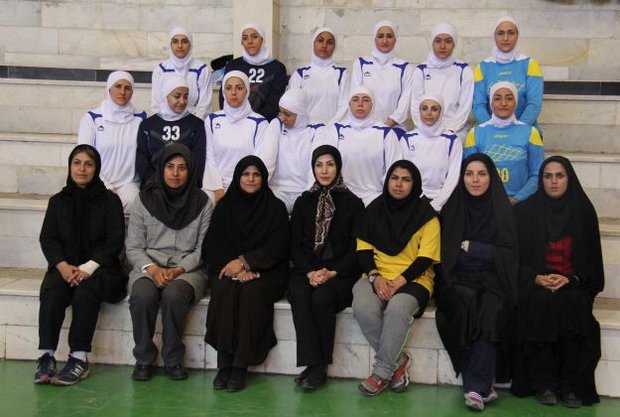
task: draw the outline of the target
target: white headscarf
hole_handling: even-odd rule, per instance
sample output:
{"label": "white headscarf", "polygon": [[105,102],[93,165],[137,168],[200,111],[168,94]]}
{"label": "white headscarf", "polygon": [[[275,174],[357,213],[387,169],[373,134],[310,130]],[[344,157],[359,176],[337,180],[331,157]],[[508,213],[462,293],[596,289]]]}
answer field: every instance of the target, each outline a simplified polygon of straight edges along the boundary
{"label": "white headscarf", "polygon": [[267,48],[265,40],[265,29],[260,25],[256,23],[251,22],[244,25],[241,30],[241,38],[243,35],[243,31],[250,28],[256,30],[261,37],[263,41],[261,48],[257,54],[253,56],[249,55],[244,49],[242,54],[245,61],[253,65],[258,65],[256,66],[264,65],[274,60],[270,52]]}
{"label": "white headscarf", "polygon": [[230,106],[226,100],[224,100],[224,111],[228,119],[229,119],[234,123],[244,118],[253,111],[248,99],[250,91],[250,86],[249,80],[246,74],[241,71],[234,70],[225,74],[222,83],[222,88],[225,88],[226,82],[229,78],[234,77],[240,78],[243,82],[245,86],[247,91],[246,96],[243,103],[238,107],[234,107]]}
{"label": "white headscarf", "polygon": [[419,126],[416,126],[421,135],[427,138],[431,138],[440,136],[445,130],[443,119],[444,113],[443,106],[444,108],[443,100],[439,94],[428,93],[423,95],[420,100],[420,107],[425,100],[431,100],[437,103],[441,107],[439,118],[432,126],[427,126],[422,120]]}
{"label": "white headscarf", "polygon": [[134,79],[128,72],[122,71],[113,71],[108,77],[106,83],[106,88],[105,99],[101,104],[103,120],[109,121],[121,124],[132,121],[134,117],[134,109],[131,100],[124,106],[119,106],[114,103],[110,95],[109,91],[116,82],[120,80],[128,80],[132,88],[134,87]]}
{"label": "white headscarf", "polygon": [[304,90],[297,88],[293,88],[286,91],[279,100],[279,106],[293,113],[297,116],[293,129],[305,128],[308,124],[306,97]]}
{"label": "white headscarf", "polygon": [[[494,84],[490,89],[489,98],[489,102],[491,103],[493,99],[493,96],[497,90],[504,88],[510,89],[515,98],[515,110],[518,103],[518,91],[515,85],[511,82],[506,81],[502,81]],[[512,115],[506,119],[502,119],[498,117],[493,113],[490,120],[490,124],[498,128],[503,128],[510,125],[515,123],[518,121],[513,110]]]}
{"label": "white headscarf", "polygon": [[325,59],[319,58],[314,52],[314,43],[320,34],[326,32],[330,33],[334,37],[334,41],[336,40],[336,36],[334,31],[328,27],[318,27],[314,33],[312,39],[312,56],[311,60],[312,64],[321,67],[325,67],[333,65],[334,61],[333,56],[329,58]]}
{"label": "white headscarf", "polygon": [[[375,45],[371,54],[379,63],[379,64],[384,65],[388,62],[394,58],[394,49],[388,53],[384,53],[378,50],[375,43]],[[381,27],[387,27],[391,28],[394,33],[394,37],[397,38],[398,36],[398,26],[392,22],[388,20],[384,20],[379,22],[374,26],[373,31],[373,41],[375,40],[378,32]]]}
{"label": "white headscarf", "polygon": [[[505,64],[509,63],[515,60],[519,55],[516,44],[512,51],[506,52],[502,52],[494,43],[492,50],[492,55],[496,62],[500,63]],[[510,16],[503,16],[498,19],[495,24],[494,33],[499,25],[504,22],[509,22],[513,23],[518,31],[518,27],[516,21]]]}
{"label": "white headscarf", "polygon": [[370,97],[372,102],[372,107],[370,113],[363,119],[359,119],[354,115],[352,113],[348,104],[347,117],[347,121],[354,129],[359,130],[367,128],[372,126],[377,123],[374,117],[374,112],[375,108],[374,101],[375,103],[374,96],[371,90],[361,85],[352,89],[349,95],[349,104],[354,95],[362,94]]}
{"label": "white headscarf", "polygon": [[[171,50],[170,54],[170,58],[176,71],[180,73],[181,75],[186,76],[192,59],[193,38],[190,32],[185,29],[181,27],[174,27],[169,34],[169,45]],[[171,41],[175,35],[182,35],[188,38],[190,44],[190,48],[187,54],[184,58],[177,58],[172,51]]]}
{"label": "white headscarf", "polygon": [[456,48],[458,38],[456,30],[454,26],[447,22],[443,22],[436,25],[431,32],[431,49],[427,57],[427,61],[426,62],[429,68],[434,68],[441,69],[452,65],[455,61],[454,50],[450,56],[445,59],[440,59],[434,54],[433,47],[434,41],[437,36],[442,34],[446,34],[450,36],[454,43],[454,47]]}
{"label": "white headscarf", "polygon": [[164,121],[174,121],[179,120],[186,116],[189,112],[186,108],[183,112],[179,113],[174,112],[170,107],[167,100],[167,96],[173,92],[176,88],[183,87],[189,88],[186,78],[176,73],[166,73],[161,77],[160,90],[160,108],[158,114]]}

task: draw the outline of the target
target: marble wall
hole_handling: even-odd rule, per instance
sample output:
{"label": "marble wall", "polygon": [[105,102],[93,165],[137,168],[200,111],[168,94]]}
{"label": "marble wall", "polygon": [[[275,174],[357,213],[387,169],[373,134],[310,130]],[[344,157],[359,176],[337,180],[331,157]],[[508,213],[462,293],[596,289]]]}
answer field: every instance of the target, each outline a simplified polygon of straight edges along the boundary
{"label": "marble wall", "polygon": [[[542,63],[547,80],[620,80],[620,54],[616,52],[620,44],[620,3],[613,0],[506,0],[501,2],[486,0],[273,0],[251,2],[254,7],[248,7],[248,0],[59,0],[53,1],[3,0],[3,11],[0,15],[0,64],[97,68],[125,68],[137,70],[150,70],[154,61],[167,56],[167,32],[173,25],[183,25],[194,33],[195,56],[209,60],[238,49],[233,34],[242,21],[257,20],[274,25],[268,35],[278,57],[286,64],[290,72],[310,59],[310,34],[319,26],[329,25],[338,32],[337,60],[347,65],[357,56],[368,53],[372,46],[372,27],[380,19],[390,19],[398,23],[401,29],[396,52],[415,63],[424,60],[429,46],[429,33],[433,25],[443,20],[450,20],[459,30],[458,54],[467,62],[476,62],[488,56],[492,43],[493,24],[498,16],[510,13],[520,22],[520,50],[537,58]],[[264,13],[256,13],[261,6]]]}

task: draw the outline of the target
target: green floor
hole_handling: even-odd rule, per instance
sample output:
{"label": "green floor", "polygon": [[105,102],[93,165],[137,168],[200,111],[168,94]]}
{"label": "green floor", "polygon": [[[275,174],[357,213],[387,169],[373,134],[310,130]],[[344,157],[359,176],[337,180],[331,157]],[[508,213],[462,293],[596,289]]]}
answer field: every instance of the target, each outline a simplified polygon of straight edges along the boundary
{"label": "green floor", "polygon": [[[365,398],[357,390],[357,382],[353,380],[330,380],[326,386],[314,393],[307,394],[294,387],[290,376],[250,374],[246,390],[237,393],[215,392],[211,386],[215,372],[192,371],[188,380],[175,383],[162,374],[157,374],[152,381],[144,383],[133,382],[130,378],[131,366],[93,365],[89,378],[72,387],[36,386],[31,382],[34,362],[0,361],[0,417],[20,416],[61,417],[86,416],[90,417],[159,416],[350,416],[419,416],[423,417],[472,415],[477,413],[464,409],[460,388],[413,385],[403,394],[385,392],[375,398]],[[600,404],[571,411],[560,405],[553,407],[541,407],[532,399],[519,399],[500,391],[500,399],[485,409],[484,416],[600,416],[617,417],[620,413],[620,399],[603,398]]]}

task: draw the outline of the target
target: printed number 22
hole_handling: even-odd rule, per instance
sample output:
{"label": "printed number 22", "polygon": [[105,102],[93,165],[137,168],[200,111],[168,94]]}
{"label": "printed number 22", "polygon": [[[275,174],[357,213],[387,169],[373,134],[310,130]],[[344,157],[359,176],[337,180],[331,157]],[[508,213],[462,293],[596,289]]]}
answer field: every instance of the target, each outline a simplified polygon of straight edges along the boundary
{"label": "printed number 22", "polygon": [[180,130],[179,126],[174,125],[176,126],[164,126],[164,134],[162,138],[166,141],[172,140],[175,141],[179,139],[180,135]]}
{"label": "printed number 22", "polygon": [[265,70],[262,68],[257,69],[255,68],[250,68],[249,73],[249,79],[250,83],[262,83],[263,78],[265,74]]}

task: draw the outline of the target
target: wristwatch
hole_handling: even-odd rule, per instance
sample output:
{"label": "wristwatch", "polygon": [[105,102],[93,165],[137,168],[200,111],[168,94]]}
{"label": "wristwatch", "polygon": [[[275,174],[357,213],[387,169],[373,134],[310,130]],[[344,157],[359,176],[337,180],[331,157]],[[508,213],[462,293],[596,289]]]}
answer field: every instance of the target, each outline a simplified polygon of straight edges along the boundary
{"label": "wristwatch", "polygon": [[369,281],[372,285],[377,278],[378,278],[379,274],[372,274],[368,276]]}

